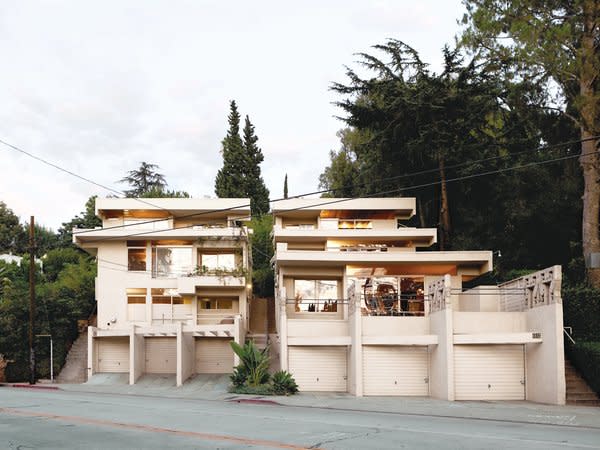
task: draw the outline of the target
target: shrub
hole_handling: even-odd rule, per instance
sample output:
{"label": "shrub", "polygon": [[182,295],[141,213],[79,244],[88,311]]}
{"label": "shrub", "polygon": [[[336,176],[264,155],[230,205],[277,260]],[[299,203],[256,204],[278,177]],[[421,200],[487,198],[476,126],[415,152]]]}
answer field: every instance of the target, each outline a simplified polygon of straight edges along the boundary
{"label": "shrub", "polygon": [[274,393],[281,395],[285,395],[294,394],[298,392],[298,386],[290,373],[286,371],[279,371],[274,374],[272,378],[273,388]]}
{"label": "shrub", "polygon": [[597,324],[598,317],[600,317],[600,290],[591,287],[585,284],[578,284],[573,286],[563,287],[562,292],[564,316],[564,325],[572,327],[574,339],[578,341],[600,342],[600,328]]}
{"label": "shrub", "polygon": [[240,364],[235,369],[230,378],[233,384],[255,386],[268,383],[270,378],[268,370],[269,366],[268,348],[260,350],[256,347],[252,341],[247,342],[244,347],[232,341],[230,344],[233,350],[240,359]]}

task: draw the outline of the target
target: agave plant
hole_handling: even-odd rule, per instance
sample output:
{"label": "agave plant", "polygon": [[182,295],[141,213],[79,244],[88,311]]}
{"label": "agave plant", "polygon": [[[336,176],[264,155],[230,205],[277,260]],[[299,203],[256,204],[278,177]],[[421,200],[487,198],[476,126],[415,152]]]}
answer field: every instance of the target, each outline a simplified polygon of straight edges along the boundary
{"label": "agave plant", "polygon": [[282,394],[286,395],[290,394],[294,394],[298,392],[298,386],[295,381],[292,375],[288,372],[282,370],[274,373],[272,379],[273,389],[276,394]]}

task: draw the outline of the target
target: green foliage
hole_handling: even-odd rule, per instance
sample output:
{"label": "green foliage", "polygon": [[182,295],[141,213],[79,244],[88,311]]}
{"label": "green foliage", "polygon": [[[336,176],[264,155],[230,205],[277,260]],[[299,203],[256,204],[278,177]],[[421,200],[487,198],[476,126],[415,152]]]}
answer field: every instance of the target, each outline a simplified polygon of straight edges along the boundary
{"label": "green foliage", "polygon": [[248,116],[245,117],[245,123],[243,131],[243,140],[240,136],[240,116],[235,101],[230,102],[230,112],[228,118],[229,128],[225,137],[222,142],[223,167],[218,171],[215,181],[215,192],[218,197],[225,198],[241,198],[248,197],[251,201],[251,210],[253,215],[263,215],[269,211],[269,192],[264,183],[261,173],[260,165],[264,159],[262,151],[257,145],[258,139],[255,133],[255,129]]}
{"label": "green foliage", "polygon": [[571,342],[565,341],[567,355],[572,363],[578,370],[591,388],[600,396],[600,341],[591,342],[577,341],[574,346]]}
{"label": "green foliage", "polygon": [[272,379],[273,389],[276,394],[281,395],[287,395],[294,394],[298,392],[298,386],[295,381],[293,377],[289,372],[285,371],[279,371],[273,374]]}
{"label": "green foliage", "polygon": [[255,296],[262,297],[274,297],[274,276],[273,269],[270,262],[274,252],[271,235],[273,224],[273,217],[270,215],[265,215],[261,217],[253,218],[250,224],[253,231],[250,237],[252,252],[252,270],[253,292]]}
{"label": "green foliage", "polygon": [[170,190],[163,188],[154,187],[143,193],[138,197],[143,198],[188,198],[191,196],[187,192],[183,191]]}
{"label": "green foliage", "polygon": [[285,199],[289,198],[288,197],[288,176],[286,172],[284,180],[283,197]]}
{"label": "green foliage", "polygon": [[600,290],[583,283],[570,286],[563,286],[562,292],[564,319],[564,325],[572,327],[573,331],[573,336],[576,342],[583,341],[596,341],[600,342],[600,327],[598,327],[598,318],[600,318]]}
{"label": "green foliage", "polygon": [[20,254],[25,251],[25,245],[27,241],[27,235],[24,228],[20,225],[18,217],[14,213],[4,202],[0,201],[0,253],[9,253]]}
{"label": "green foliage", "polygon": [[258,386],[238,385],[240,386],[233,385],[230,387],[229,392],[238,394],[257,395],[265,395],[263,396],[272,395],[278,395],[271,384],[263,384]]}
{"label": "green foliage", "polygon": [[61,247],[75,246],[72,242],[72,230],[80,228],[87,229],[94,229],[94,228],[102,225],[100,218],[95,215],[95,203],[97,196],[91,196],[86,202],[84,211],[83,211],[68,222],[62,223],[62,227],[58,229],[58,237]]}
{"label": "green foliage", "polygon": [[267,383],[270,378],[269,371],[269,360],[268,349],[259,350],[251,340],[242,346],[237,343],[232,341],[230,344],[233,350],[240,359],[240,364],[236,367],[232,376],[232,382],[238,383],[245,377],[243,384],[253,387]]}
{"label": "green foliage", "polygon": [[129,171],[127,175],[119,181],[122,183],[127,183],[132,189],[125,191],[127,197],[140,197],[150,192],[163,192],[167,186],[167,183],[164,176],[155,170],[160,168],[158,165],[142,162],[138,169]]}

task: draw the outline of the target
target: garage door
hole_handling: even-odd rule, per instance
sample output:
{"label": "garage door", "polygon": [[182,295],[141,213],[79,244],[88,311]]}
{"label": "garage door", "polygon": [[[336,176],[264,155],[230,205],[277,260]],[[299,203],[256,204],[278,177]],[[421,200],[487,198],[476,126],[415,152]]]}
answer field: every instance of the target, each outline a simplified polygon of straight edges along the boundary
{"label": "garage door", "polygon": [[98,355],[97,353],[97,372],[109,372],[118,373],[129,372],[129,337],[111,337],[107,338],[96,338]]}
{"label": "garage door", "polygon": [[218,374],[231,373],[233,370],[233,361],[234,355],[230,343],[233,339],[225,338],[197,338],[195,345],[195,369],[196,373],[213,373]]}
{"label": "garage door", "polygon": [[177,355],[176,348],[176,338],[160,337],[149,337],[145,339],[145,356],[146,360],[145,369],[145,373],[168,374],[176,374],[176,359]]}
{"label": "garage door", "polygon": [[455,399],[460,400],[525,400],[524,345],[460,345],[454,347],[455,367]]}
{"label": "garage door", "polygon": [[363,373],[364,395],[429,396],[428,372],[428,347],[384,346],[363,346]]}
{"label": "garage door", "polygon": [[347,350],[345,346],[336,347],[300,346],[298,347],[289,347],[288,353],[289,367],[289,371],[294,377],[301,391],[314,391],[347,392]]}

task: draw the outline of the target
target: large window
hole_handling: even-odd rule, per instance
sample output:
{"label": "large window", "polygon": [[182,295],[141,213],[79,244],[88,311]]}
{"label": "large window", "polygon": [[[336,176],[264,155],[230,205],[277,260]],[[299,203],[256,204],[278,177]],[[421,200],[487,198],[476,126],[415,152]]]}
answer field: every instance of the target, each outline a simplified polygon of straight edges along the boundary
{"label": "large window", "polygon": [[205,311],[210,310],[228,310],[230,311],[234,309],[234,303],[238,301],[238,297],[214,297],[210,298],[198,298],[198,306],[199,310]]}
{"label": "large window", "polygon": [[146,304],[146,288],[126,288],[127,300],[127,304]]}
{"label": "large window", "polygon": [[294,282],[294,303],[296,312],[333,312],[337,311],[337,304],[338,292],[337,294],[338,282],[335,280],[310,280],[296,279]]}
{"label": "large window", "polygon": [[200,253],[199,256],[199,267],[204,271],[214,271],[218,270],[231,271],[235,270],[236,266],[236,258],[234,253]]}
{"label": "large window", "polygon": [[173,278],[187,275],[193,271],[192,262],[192,246],[170,247],[157,246],[152,248],[153,260],[153,277],[164,277]]}

